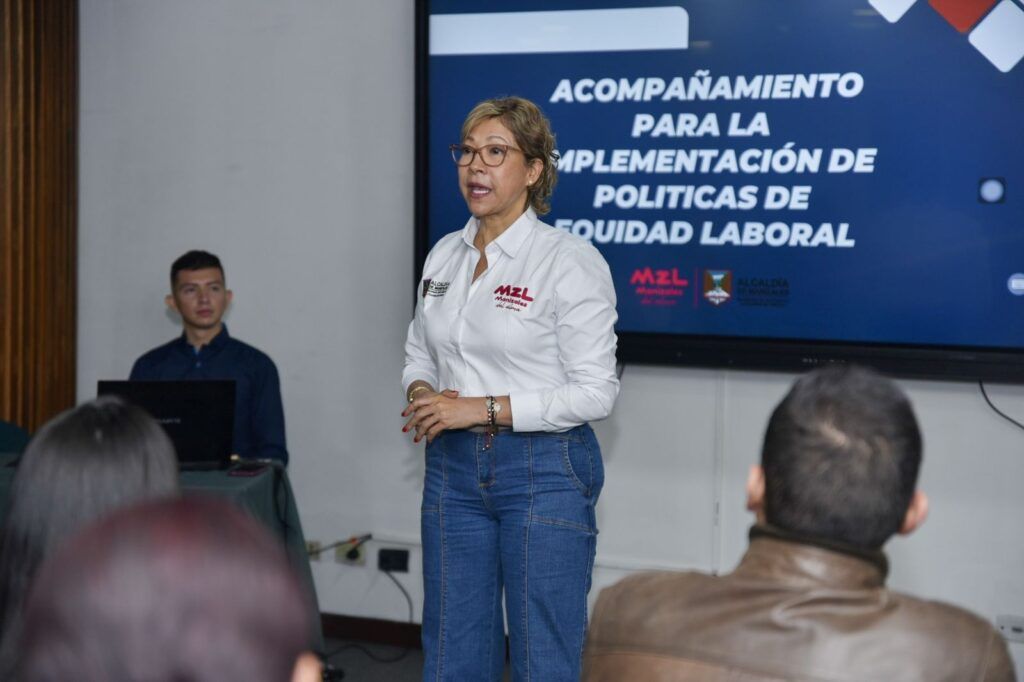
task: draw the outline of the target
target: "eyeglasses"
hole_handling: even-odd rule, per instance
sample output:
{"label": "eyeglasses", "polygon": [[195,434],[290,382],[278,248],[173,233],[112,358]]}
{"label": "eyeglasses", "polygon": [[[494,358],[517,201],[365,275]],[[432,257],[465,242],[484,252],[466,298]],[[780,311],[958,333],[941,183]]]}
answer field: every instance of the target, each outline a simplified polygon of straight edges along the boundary
{"label": "eyeglasses", "polygon": [[486,166],[493,167],[500,166],[505,160],[509,151],[518,151],[522,153],[520,149],[504,144],[491,144],[478,148],[465,144],[453,144],[449,147],[453,159],[458,166],[463,167],[471,164],[475,156],[479,154],[481,160]]}

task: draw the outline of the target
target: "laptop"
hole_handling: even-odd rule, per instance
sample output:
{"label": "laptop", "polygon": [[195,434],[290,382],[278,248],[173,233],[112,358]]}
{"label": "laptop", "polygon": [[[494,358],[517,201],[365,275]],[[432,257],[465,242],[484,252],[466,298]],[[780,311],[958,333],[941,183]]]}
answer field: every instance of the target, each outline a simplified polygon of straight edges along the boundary
{"label": "laptop", "polygon": [[224,380],[98,381],[98,395],[116,395],[148,412],[162,425],[176,449],[180,467],[184,470],[228,468],[233,440],[235,397],[235,380]]}

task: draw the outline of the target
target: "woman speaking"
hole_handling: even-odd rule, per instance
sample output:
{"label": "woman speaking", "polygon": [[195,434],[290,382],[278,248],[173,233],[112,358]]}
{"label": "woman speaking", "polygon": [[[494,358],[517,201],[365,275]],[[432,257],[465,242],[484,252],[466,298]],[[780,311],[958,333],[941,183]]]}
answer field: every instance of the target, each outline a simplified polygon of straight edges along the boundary
{"label": "woman speaking", "polygon": [[615,294],[607,264],[591,243],[541,222],[557,177],[555,143],[548,121],[535,104],[522,98],[510,97],[478,103],[463,123],[460,142],[451,146],[462,194],[472,215],[463,229],[442,237],[425,261],[415,315],[408,332],[403,380],[407,401],[405,430],[427,441],[422,516],[424,603],[422,635],[425,659],[424,680],[501,680],[505,651],[503,601],[507,610],[513,680],[578,681],[596,534],[594,507],[604,480],[600,450],[588,422],[608,417],[619,389],[615,371]]}

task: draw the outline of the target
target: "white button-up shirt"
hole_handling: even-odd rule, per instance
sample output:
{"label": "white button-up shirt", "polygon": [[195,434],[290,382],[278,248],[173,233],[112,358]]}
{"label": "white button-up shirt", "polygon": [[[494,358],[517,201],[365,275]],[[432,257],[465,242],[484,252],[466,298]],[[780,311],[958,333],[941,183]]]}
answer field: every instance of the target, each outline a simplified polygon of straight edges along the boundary
{"label": "white button-up shirt", "polygon": [[408,328],[403,386],[422,379],[438,390],[455,389],[464,397],[509,395],[515,431],[563,431],[609,415],[620,386],[616,374],[615,293],[607,263],[590,242],[541,222],[530,208],[485,249],[488,268],[474,283],[473,274],[480,255],[474,244],[479,222],[472,217],[463,230],[446,235],[435,245],[425,261],[414,319]]}

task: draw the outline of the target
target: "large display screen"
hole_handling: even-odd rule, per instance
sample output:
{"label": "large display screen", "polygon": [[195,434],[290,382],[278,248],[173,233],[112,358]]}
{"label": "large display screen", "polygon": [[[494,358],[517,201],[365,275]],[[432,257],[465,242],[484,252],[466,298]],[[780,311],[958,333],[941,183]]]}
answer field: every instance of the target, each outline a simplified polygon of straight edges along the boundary
{"label": "large display screen", "polygon": [[425,1],[420,2],[418,258],[444,234],[462,228],[468,217],[449,150],[468,111],[481,99],[516,94],[539,103],[557,136],[559,179],[546,222],[593,242],[610,264],[618,299],[620,355],[623,360],[740,367],[790,369],[834,360],[859,361],[901,374],[1024,381],[1024,4],[1015,0],[583,0]]}

